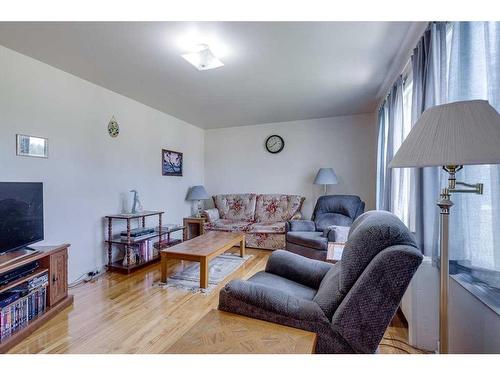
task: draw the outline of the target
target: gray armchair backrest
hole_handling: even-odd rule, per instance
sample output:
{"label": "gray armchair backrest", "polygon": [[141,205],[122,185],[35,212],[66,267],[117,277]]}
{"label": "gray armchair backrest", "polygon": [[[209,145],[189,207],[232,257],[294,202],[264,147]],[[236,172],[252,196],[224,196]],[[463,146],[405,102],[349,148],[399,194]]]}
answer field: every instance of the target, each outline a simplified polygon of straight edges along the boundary
{"label": "gray armchair backrest", "polygon": [[316,229],[321,231],[331,225],[350,226],[357,217],[364,212],[365,203],[358,196],[350,195],[326,195],[319,198],[315,206],[311,220],[315,221]]}
{"label": "gray armchair backrest", "polygon": [[340,262],[340,274],[338,278],[338,290],[336,297],[339,304],[332,317],[332,327],[357,352],[370,353],[375,352],[388,324],[394,315],[413,275],[423,259],[421,252],[417,248],[414,237],[405,225],[392,213],[381,211],[370,211],[360,216],[353,225]]}

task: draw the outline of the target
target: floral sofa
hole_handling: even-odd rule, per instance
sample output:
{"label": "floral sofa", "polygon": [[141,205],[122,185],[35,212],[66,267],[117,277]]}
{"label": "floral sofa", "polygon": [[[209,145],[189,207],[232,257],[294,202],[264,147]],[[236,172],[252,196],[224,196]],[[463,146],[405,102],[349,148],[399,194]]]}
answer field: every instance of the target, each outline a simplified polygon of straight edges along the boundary
{"label": "floral sofa", "polygon": [[246,246],[272,250],[285,248],[285,223],[289,220],[301,218],[300,209],[305,198],[298,195],[272,194],[231,194],[217,195],[213,197],[215,208],[205,210],[204,213],[207,220],[205,224],[205,231],[245,232],[246,236]]}

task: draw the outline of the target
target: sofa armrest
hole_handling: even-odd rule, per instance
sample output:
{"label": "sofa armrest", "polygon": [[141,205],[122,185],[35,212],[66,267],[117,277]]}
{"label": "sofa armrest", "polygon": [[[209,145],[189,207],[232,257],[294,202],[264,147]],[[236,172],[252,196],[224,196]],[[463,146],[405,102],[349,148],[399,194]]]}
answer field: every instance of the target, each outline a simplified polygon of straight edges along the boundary
{"label": "sofa armrest", "polygon": [[316,226],[314,222],[310,220],[290,220],[286,222],[285,227],[286,232],[293,231],[314,231],[316,230]]}
{"label": "sofa armrest", "polygon": [[220,219],[220,217],[219,212],[217,208],[212,208],[210,209],[205,209],[203,212],[203,213],[206,218],[208,222],[214,222]]}
{"label": "sofa armrest", "polygon": [[[262,311],[266,312],[265,316],[273,314],[283,316],[297,320],[310,322],[315,321],[329,324],[328,320],[319,306],[315,302],[295,297],[275,288],[242,280],[233,280],[226,285],[220,292],[219,305],[219,309],[244,315],[258,317]],[[242,305],[252,306],[251,308],[241,312]]]}
{"label": "sofa armrest", "polygon": [[318,289],[322,280],[328,271],[332,268],[331,264],[317,260],[310,259],[290,252],[285,250],[275,250],[269,258],[266,266],[265,271],[282,277],[291,280],[300,284],[308,286],[314,289]]}

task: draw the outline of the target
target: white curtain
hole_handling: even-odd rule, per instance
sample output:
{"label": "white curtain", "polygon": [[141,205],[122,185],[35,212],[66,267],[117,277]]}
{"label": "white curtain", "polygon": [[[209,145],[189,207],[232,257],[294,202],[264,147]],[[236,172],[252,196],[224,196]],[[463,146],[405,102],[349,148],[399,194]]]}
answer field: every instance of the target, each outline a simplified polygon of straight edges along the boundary
{"label": "white curtain", "polygon": [[[484,195],[462,194],[453,194],[452,198],[455,204],[450,215],[452,233],[450,239],[450,259],[457,260],[460,264],[472,267],[500,271],[500,165],[486,165],[482,166],[465,166],[463,170],[457,174],[457,179],[471,183],[480,182],[484,184]],[[451,24],[451,34],[448,39],[450,52],[448,57],[449,63],[448,82],[448,102],[476,99],[486,99],[500,113],[500,22],[456,22]]]}
{"label": "white curtain", "polygon": [[[412,58],[413,92],[412,96],[411,123],[415,124],[423,111],[435,105],[461,100],[486,99],[500,113],[500,22],[435,22],[430,24],[415,49]],[[452,198],[455,204],[450,214],[450,259],[465,267],[475,276],[493,286],[500,286],[500,260],[500,165],[487,165],[483,166],[466,166],[457,175],[457,179],[470,183],[484,183],[484,195],[453,194]],[[400,77],[395,84],[379,113],[379,142],[377,208],[396,212],[403,220],[405,216],[401,209],[401,200],[405,175],[386,168],[401,143],[401,131],[404,121],[404,113],[399,96],[402,91]],[[436,256],[438,249],[438,210],[436,204],[440,189],[447,183],[446,176],[439,168],[419,168],[411,171],[410,199],[406,203],[409,208],[409,226],[415,229],[418,244],[424,254]]]}
{"label": "white curtain", "polygon": [[379,130],[377,188],[377,209],[391,211],[401,218],[408,225],[408,207],[407,203],[409,191],[408,183],[409,169],[392,169],[388,168],[388,164],[401,145],[408,132],[405,128],[405,124],[403,110],[403,79],[400,75],[379,111]]}

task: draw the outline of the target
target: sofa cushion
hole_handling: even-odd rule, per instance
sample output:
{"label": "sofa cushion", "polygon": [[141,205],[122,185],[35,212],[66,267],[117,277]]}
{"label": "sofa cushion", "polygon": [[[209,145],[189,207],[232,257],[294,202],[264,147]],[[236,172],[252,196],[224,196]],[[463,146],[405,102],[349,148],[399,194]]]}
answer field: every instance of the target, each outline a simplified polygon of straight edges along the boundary
{"label": "sofa cushion", "polygon": [[220,214],[221,219],[241,220],[250,221],[254,221],[256,202],[256,194],[225,194],[223,195],[218,195],[214,197],[214,203]]}
{"label": "sofa cushion", "polygon": [[312,300],[317,303],[330,321],[335,311],[342,300],[343,296],[339,290],[340,276],[340,262],[337,262],[327,273],[323,279],[315,296]]}
{"label": "sofa cushion", "polygon": [[284,234],[285,232],[285,222],[275,222],[267,223],[260,222],[252,224],[248,229],[248,233],[277,233]]}
{"label": "sofa cushion", "polygon": [[216,221],[212,222],[205,223],[205,229],[208,230],[222,231],[233,232],[246,232],[252,223],[252,222],[248,221],[234,220],[225,219],[221,219]]}
{"label": "sofa cushion", "polygon": [[319,250],[327,250],[328,242],[327,238],[322,236],[323,232],[309,232],[296,231],[292,232],[287,232],[286,237],[286,241],[292,243],[310,248],[313,248]]}
{"label": "sofa cushion", "polygon": [[259,194],[256,199],[255,221],[260,222],[277,222],[290,220],[300,209],[304,198],[298,195],[268,194]]}
{"label": "sofa cushion", "polygon": [[268,273],[264,271],[260,271],[247,280],[252,283],[274,288],[280,290],[280,291],[295,297],[308,300],[312,300],[316,294],[316,290],[288,279],[282,277],[271,273]]}

